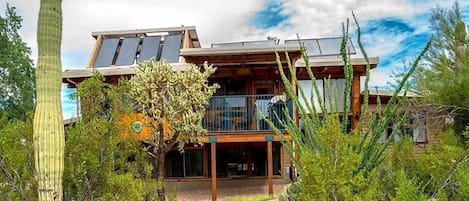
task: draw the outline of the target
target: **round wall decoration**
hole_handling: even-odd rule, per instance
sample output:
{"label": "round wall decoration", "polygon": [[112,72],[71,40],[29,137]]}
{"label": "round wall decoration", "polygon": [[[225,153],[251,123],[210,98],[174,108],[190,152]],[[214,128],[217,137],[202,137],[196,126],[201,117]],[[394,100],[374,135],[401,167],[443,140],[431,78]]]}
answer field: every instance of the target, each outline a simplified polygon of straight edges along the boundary
{"label": "round wall decoration", "polygon": [[139,121],[134,121],[132,124],[132,129],[133,131],[138,133],[142,131],[143,127],[143,124]]}

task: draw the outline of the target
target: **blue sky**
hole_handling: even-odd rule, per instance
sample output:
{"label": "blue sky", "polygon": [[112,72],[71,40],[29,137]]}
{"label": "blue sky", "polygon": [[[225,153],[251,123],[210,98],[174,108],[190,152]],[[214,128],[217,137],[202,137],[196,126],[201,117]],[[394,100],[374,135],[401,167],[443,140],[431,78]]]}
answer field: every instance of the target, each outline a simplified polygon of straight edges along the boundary
{"label": "blue sky", "polygon": [[[454,1],[438,0],[297,0],[243,0],[229,1],[207,0],[190,1],[178,0],[136,0],[132,1],[120,0],[81,0],[81,1],[63,1],[63,27],[62,60],[64,69],[84,68],[94,43],[91,32],[96,31],[166,27],[171,27],[183,25],[195,25],[203,47],[208,47],[211,43],[247,40],[260,40],[273,36],[283,39],[294,39],[298,33],[302,38],[311,38],[341,36],[341,23],[352,17],[350,12],[354,11],[362,28],[363,41],[369,55],[380,57],[378,68],[373,70],[370,86],[386,87],[392,71],[398,71],[403,68],[403,63],[418,54],[431,34],[429,24],[431,9],[438,5],[449,8],[454,5]],[[36,35],[37,17],[39,6],[39,1],[21,0],[5,0],[10,4],[17,7],[17,11],[24,19],[20,34],[32,49],[32,58],[36,60],[37,54]],[[76,116],[75,101],[68,98],[72,90],[63,87],[63,97],[64,119]],[[459,1],[466,23],[469,23],[469,1]],[[355,28],[352,22],[351,29],[355,46],[357,46]],[[2,14],[5,9],[5,4],[2,0],[0,7]]]}

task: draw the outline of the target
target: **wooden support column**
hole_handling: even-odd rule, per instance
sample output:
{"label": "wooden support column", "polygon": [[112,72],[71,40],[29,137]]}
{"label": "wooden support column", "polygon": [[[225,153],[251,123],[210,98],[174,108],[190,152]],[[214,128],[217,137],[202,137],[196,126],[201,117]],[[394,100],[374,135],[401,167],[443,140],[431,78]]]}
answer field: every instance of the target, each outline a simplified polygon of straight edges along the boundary
{"label": "wooden support column", "polygon": [[[267,144],[267,154],[268,172],[268,180],[269,192],[269,196],[272,197],[273,195],[273,161],[272,140],[267,139],[267,137],[266,136]],[[271,137],[273,137],[272,135]]]}
{"label": "wooden support column", "polygon": [[359,120],[359,114],[361,110],[360,89],[360,77],[358,74],[354,74],[353,76],[352,85],[352,127],[353,129],[357,129]]}
{"label": "wooden support column", "polygon": [[101,48],[102,42],[103,37],[100,35],[99,34],[96,40],[95,44],[93,48],[87,64],[87,68],[91,68],[93,67],[97,56],[100,48]]}
{"label": "wooden support column", "polygon": [[216,201],[217,199],[217,187],[216,170],[216,144],[215,142],[211,142],[211,173],[212,179],[211,177],[212,195],[212,201]]}
{"label": "wooden support column", "polygon": [[246,150],[247,160],[247,164],[248,162],[247,167],[248,168],[247,173],[248,177],[249,177],[253,176],[252,169],[252,153],[251,148],[247,148]]}

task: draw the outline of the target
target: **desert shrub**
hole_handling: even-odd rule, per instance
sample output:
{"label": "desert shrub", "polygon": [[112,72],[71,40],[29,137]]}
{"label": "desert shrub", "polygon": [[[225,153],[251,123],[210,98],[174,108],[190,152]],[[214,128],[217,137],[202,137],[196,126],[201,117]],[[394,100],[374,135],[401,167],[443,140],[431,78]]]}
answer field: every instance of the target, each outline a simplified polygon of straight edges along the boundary
{"label": "desert shrub", "polygon": [[419,187],[419,185],[418,180],[414,179],[408,177],[404,169],[401,169],[396,172],[395,176],[396,184],[396,195],[390,200],[395,201],[425,201],[427,200],[426,195],[424,195]]}
{"label": "desert shrub", "polygon": [[16,120],[6,124],[0,128],[0,200],[37,200],[37,183],[34,177],[34,166],[32,142],[32,121],[28,119],[25,121]]}
{"label": "desert shrub", "polygon": [[467,200],[469,196],[468,189],[469,175],[466,170],[469,166],[467,158],[467,151],[459,142],[459,137],[450,130],[439,134],[440,138],[439,142],[432,144],[429,150],[416,156],[413,150],[415,144],[409,139],[405,138],[400,141],[393,144],[394,148],[390,153],[390,157],[386,159],[378,170],[380,190],[379,200],[425,200],[429,199],[446,200]]}
{"label": "desert shrub", "polygon": [[371,171],[369,178],[365,178],[363,173],[355,176],[351,174],[360,163],[360,155],[354,151],[359,142],[359,136],[355,135],[348,135],[343,133],[338,118],[329,118],[324,127],[319,130],[316,137],[322,141],[319,153],[313,150],[303,153],[300,160],[302,164],[303,169],[300,176],[300,187],[299,200],[376,200],[378,193],[378,187],[376,173]]}
{"label": "desert shrub", "polygon": [[468,150],[459,144],[459,139],[452,130],[448,130],[448,131],[440,133],[440,141],[432,146],[428,152],[420,155],[417,161],[417,175],[421,181],[428,181],[428,185],[423,190],[432,197],[438,197],[442,199],[457,200],[468,200],[459,198],[467,198],[469,194],[467,194],[467,186],[461,185],[467,183],[469,174],[466,170],[469,168],[469,162],[467,158]]}

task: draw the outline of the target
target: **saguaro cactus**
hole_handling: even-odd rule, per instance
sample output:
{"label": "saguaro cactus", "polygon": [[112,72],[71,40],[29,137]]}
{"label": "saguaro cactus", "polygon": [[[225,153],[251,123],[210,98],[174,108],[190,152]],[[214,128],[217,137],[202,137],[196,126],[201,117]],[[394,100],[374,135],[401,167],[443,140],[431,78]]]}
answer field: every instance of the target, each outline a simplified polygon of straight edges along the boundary
{"label": "saguaro cactus", "polygon": [[60,57],[62,28],[62,17],[61,0],[41,0],[40,5],[37,36],[38,40],[38,58],[36,72],[37,102],[34,119],[34,125],[33,138],[36,175],[38,182],[38,195],[40,201],[62,200],[62,181],[64,157],[64,135],[63,120],[61,106],[61,61]]}

